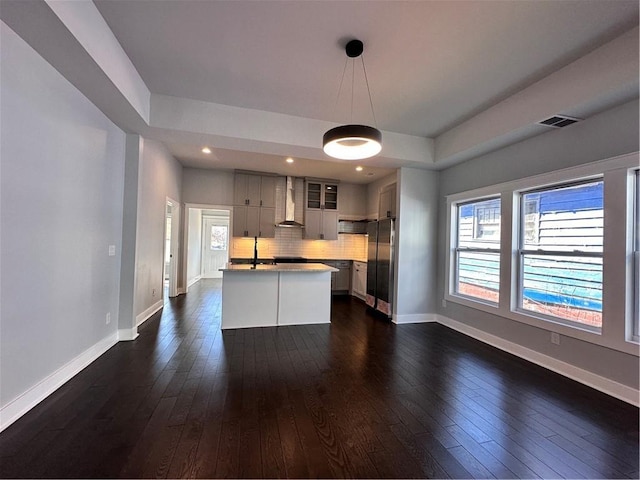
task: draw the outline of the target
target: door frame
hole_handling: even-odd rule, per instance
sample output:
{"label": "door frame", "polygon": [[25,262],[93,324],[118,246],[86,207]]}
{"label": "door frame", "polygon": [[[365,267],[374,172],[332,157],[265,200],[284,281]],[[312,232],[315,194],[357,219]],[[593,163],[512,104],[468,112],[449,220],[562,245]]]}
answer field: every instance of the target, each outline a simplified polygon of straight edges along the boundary
{"label": "door frame", "polygon": [[[189,217],[189,210],[193,208],[197,209],[212,210],[218,210],[227,211],[229,214],[230,244],[231,244],[233,237],[231,232],[233,232],[233,207],[226,205],[191,203],[185,203],[185,214],[182,218],[183,245],[185,245],[182,257],[182,264],[186,267],[182,269],[181,276],[181,281],[184,286],[180,293],[188,293],[187,270],[186,266],[188,261],[189,231],[188,219]],[[230,250],[228,255],[231,255]]]}
{"label": "door frame", "polygon": [[163,256],[162,260],[163,264],[162,273],[162,297],[164,300],[164,286],[165,270],[167,223],[168,214],[167,207],[171,205],[171,230],[169,252],[170,256],[168,272],[169,280],[168,298],[176,297],[179,294],[177,286],[178,282],[178,269],[179,249],[181,217],[180,213],[181,209],[180,203],[173,199],[167,196],[165,203],[165,219],[163,231]]}

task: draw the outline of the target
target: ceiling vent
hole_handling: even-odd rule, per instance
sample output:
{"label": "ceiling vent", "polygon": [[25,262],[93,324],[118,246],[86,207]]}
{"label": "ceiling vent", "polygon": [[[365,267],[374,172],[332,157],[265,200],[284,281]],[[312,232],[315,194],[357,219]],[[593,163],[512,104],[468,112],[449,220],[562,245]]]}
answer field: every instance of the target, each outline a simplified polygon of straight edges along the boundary
{"label": "ceiling vent", "polygon": [[582,119],[560,115],[555,115],[547,119],[539,122],[538,124],[547,126],[555,128],[561,128],[576,123]]}

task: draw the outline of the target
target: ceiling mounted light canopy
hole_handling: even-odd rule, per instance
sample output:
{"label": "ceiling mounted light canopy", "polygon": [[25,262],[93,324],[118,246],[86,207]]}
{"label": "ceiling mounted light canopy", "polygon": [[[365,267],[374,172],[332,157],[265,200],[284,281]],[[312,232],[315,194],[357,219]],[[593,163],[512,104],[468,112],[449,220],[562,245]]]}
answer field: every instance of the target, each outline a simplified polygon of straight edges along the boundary
{"label": "ceiling mounted light canopy", "polygon": [[[330,129],[323,135],[323,149],[326,154],[334,158],[345,160],[358,160],[372,157],[378,154],[382,147],[382,134],[377,128],[365,125],[351,123]],[[354,39],[347,43],[345,49],[348,58],[354,59],[358,57],[362,58],[362,66],[372,115],[375,123],[375,114],[371,97],[366,70],[362,56],[363,44],[360,40]],[[352,69],[351,116],[353,116],[353,87],[355,76],[355,64]],[[338,94],[339,98],[348,61],[346,62]]]}

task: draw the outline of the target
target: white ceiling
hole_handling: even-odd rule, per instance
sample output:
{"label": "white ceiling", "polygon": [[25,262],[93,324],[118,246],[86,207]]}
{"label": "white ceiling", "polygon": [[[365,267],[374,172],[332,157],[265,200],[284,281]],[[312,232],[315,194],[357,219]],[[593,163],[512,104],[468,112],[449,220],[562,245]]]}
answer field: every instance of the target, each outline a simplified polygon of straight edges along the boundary
{"label": "white ceiling", "polygon": [[[96,5],[150,90],[154,93],[330,121],[347,122],[349,111],[333,112],[346,57],[344,50],[345,39],[360,38],[365,44],[364,57],[379,128],[386,131],[432,137],[524,87],[637,24],[638,2],[621,0],[501,1],[217,1],[95,0]],[[355,110],[367,123],[372,121],[366,97]],[[367,94],[364,82],[357,91]],[[345,95],[345,108],[350,96]]]}
{"label": "white ceiling", "polygon": [[[151,93],[151,120],[142,133],[162,141],[184,165],[200,168],[239,168],[284,173],[290,167],[282,162],[288,154],[296,158],[297,175],[311,175],[367,183],[403,165],[437,169],[527,136],[548,131],[543,128],[520,130],[509,139],[496,129],[495,138],[483,137],[476,148],[465,147],[436,164],[438,151],[445,151],[459,128],[469,138],[473,120],[582,57],[638,25],[638,0],[359,1],[183,0],[93,0],[96,7]],[[291,137],[299,136],[297,128],[344,122],[373,123],[362,75],[356,70],[353,118],[349,115],[349,75],[336,106],[336,99],[345,62],[344,43],[353,37],[364,41],[364,56],[378,128],[382,129],[385,148],[379,158],[363,162],[365,173],[355,175],[352,163],[329,161],[320,150],[323,128],[309,133],[309,140],[281,140],[287,133],[274,123],[267,138],[253,126],[246,132],[211,131],[211,126],[169,127],[157,119],[174,112],[181,122],[186,113],[154,105],[154,95],[199,101],[203,105],[241,107],[240,116],[280,119],[272,114],[290,115]],[[576,97],[576,110],[550,113],[592,113],[637,95],[637,74],[634,82],[624,84],[625,89],[605,92],[590,106]],[[26,2],[15,2],[13,18],[5,0],[3,19],[16,28],[27,21]],[[42,29],[34,22],[34,45],[41,41],[43,56],[53,46],[36,37]],[[108,109],[120,98],[105,99],[104,88],[96,102]],[[215,150],[210,157],[199,152],[204,143]],[[91,87],[80,87],[85,78],[73,81],[90,97]]]}

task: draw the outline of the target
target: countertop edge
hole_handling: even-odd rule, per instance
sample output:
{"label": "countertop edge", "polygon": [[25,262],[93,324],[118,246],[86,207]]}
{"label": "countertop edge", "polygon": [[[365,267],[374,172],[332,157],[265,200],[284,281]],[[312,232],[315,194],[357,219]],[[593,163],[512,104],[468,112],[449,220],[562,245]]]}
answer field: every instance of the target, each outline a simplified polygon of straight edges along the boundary
{"label": "countertop edge", "polygon": [[248,264],[242,264],[228,265],[223,268],[220,268],[219,271],[226,272],[290,272],[312,273],[335,272],[339,271],[337,268],[331,267],[322,263],[301,263],[299,264],[291,263],[290,263],[272,265],[266,264],[259,264],[255,266]]}

